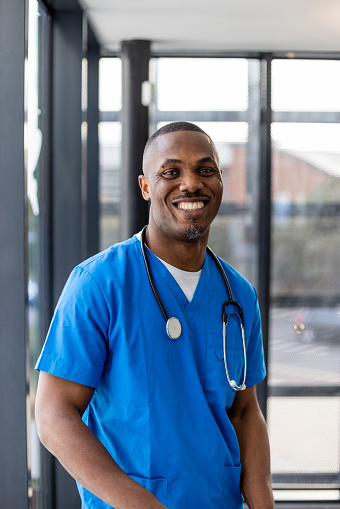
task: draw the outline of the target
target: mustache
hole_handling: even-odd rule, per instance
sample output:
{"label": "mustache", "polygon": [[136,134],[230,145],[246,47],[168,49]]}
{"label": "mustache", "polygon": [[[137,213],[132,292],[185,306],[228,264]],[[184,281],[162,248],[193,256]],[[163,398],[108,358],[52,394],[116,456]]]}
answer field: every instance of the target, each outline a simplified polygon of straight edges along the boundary
{"label": "mustache", "polygon": [[184,199],[203,198],[209,199],[209,196],[205,195],[205,194],[198,190],[194,192],[185,192],[185,193],[180,195],[173,198],[172,199],[173,201],[178,200]]}

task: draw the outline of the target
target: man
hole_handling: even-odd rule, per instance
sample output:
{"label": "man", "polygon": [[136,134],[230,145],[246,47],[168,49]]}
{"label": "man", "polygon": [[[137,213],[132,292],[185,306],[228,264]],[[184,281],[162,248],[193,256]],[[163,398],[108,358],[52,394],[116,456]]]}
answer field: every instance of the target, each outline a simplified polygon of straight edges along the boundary
{"label": "man", "polygon": [[[139,184],[144,198],[151,201],[149,221],[145,236],[146,256],[157,293],[170,317],[176,317],[180,323],[180,336],[172,340],[167,334],[165,320],[149,282],[142,254],[140,235],[113,247],[79,265],[72,273],[60,299],[37,368],[41,370],[36,405],[37,426],[41,440],[77,481],[84,508],[149,509],[241,509],[243,495],[251,509],[272,509],[274,505],[270,485],[269,448],[266,427],[257,403],[254,386],[265,377],[259,314],[255,289],[225,262],[221,262],[229,280],[233,295],[243,309],[247,355],[246,389],[237,392],[229,385],[224,364],[222,328],[222,305],[229,297],[222,275],[207,249],[209,228],[220,207],[223,187],[217,150],[210,137],[194,124],[176,122],[159,129],[147,142]],[[226,354],[230,375],[241,385],[244,371],[243,347],[234,306],[228,316]]]}

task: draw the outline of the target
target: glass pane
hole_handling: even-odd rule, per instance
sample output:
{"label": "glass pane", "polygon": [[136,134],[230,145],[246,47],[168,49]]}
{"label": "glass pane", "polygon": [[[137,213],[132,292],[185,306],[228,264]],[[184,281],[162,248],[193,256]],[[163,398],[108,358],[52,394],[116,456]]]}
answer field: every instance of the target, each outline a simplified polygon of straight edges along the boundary
{"label": "glass pane", "polygon": [[[309,481],[312,489],[315,478],[323,482],[323,474],[339,475],[340,443],[340,399],[332,396],[333,389],[340,386],[340,285],[339,270],[340,228],[340,124],[323,122],[323,115],[319,113],[319,123],[301,123],[298,111],[339,111],[340,61],[273,61],[272,86],[273,109],[294,112],[295,123],[273,123],[271,127],[272,147],[272,175],[271,300],[269,331],[269,359],[268,374],[269,394],[279,387],[284,395],[285,387],[305,394],[309,387],[316,393],[330,389],[329,397],[270,397],[268,401],[268,420],[271,443],[273,474],[302,474],[308,484],[308,474],[316,475]],[[282,491],[277,493],[278,499],[312,500],[312,493]],[[314,493],[314,499],[339,499],[339,490]]]}
{"label": "glass pane", "polygon": [[[258,61],[253,60],[211,59],[180,59],[159,59],[158,64],[158,80],[157,85],[158,101],[163,93],[164,95],[158,105],[160,109],[185,110],[195,109],[199,111],[214,109],[245,110],[249,107],[249,122],[237,122],[205,121],[196,117],[192,121],[209,134],[217,146],[223,171],[224,194],[220,211],[211,226],[209,244],[215,252],[238,270],[256,286],[257,282],[257,217],[259,153],[259,108],[260,66]],[[171,75],[181,75],[179,89],[173,82],[169,90],[167,82]],[[202,68],[214,74],[214,79],[203,81],[197,77],[202,75]],[[222,79],[223,87],[217,91],[215,83]],[[201,91],[193,97],[195,87]],[[167,122],[158,122],[158,129]],[[163,115],[158,113],[158,119]],[[168,78],[164,77],[169,72]],[[190,103],[192,97],[194,102]]]}
{"label": "glass pane", "polygon": [[122,104],[122,96],[121,75],[122,71],[121,66],[121,59],[117,58],[101,58],[99,64],[99,107],[100,111],[117,111],[121,110]]}
{"label": "glass pane", "polygon": [[100,213],[100,248],[104,249],[108,247],[119,240],[119,214],[120,192],[121,145],[121,122],[101,122],[99,125],[99,173]]}
{"label": "glass pane", "polygon": [[335,124],[272,124],[273,153],[272,197],[273,203],[272,296],[278,304],[271,311],[271,347],[269,373],[269,384],[298,385],[340,385],[340,279],[333,276],[338,273],[338,263],[340,243],[340,217],[337,212],[340,208],[340,126]]}
{"label": "glass pane", "polygon": [[274,111],[340,111],[340,61],[312,60],[274,60],[272,63],[272,107]]}
{"label": "glass pane", "polygon": [[268,382],[270,386],[328,386],[332,387],[340,385],[340,309],[335,307],[305,307],[295,306],[272,307],[270,311],[270,339],[271,337],[268,372]]}
{"label": "glass pane", "polygon": [[340,208],[340,146],[337,141],[340,137],[340,126],[332,124],[299,124],[295,125],[274,124],[272,129],[273,145],[273,173],[272,177],[273,223],[273,262],[272,289],[273,299],[289,295],[307,297],[314,297],[319,300],[325,297],[333,298],[333,305],[340,304],[340,279],[333,276],[338,273],[338,256],[340,244],[340,216],[337,212]]}
{"label": "glass pane", "polygon": [[159,111],[219,111],[223,110],[236,111],[246,111],[248,107],[248,63],[246,59],[219,59],[197,58],[159,58],[157,62],[157,107]]}
{"label": "glass pane", "polygon": [[316,398],[312,397],[306,398],[279,398],[269,397],[268,402],[268,428],[272,451],[272,473],[335,473],[339,471],[339,459],[340,437],[339,433],[340,423],[340,398]]}

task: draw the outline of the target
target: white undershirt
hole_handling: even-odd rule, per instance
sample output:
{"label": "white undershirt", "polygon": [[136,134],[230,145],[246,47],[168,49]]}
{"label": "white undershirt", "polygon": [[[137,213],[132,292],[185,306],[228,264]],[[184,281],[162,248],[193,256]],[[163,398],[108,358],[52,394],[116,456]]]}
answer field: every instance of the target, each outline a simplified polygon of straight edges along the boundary
{"label": "white undershirt", "polygon": [[159,258],[160,261],[162,262],[172,275],[186,296],[189,302],[192,300],[195,291],[201,274],[201,270],[196,272],[190,272],[181,270],[165,262]]}
{"label": "white undershirt", "polygon": [[[194,294],[201,274],[201,270],[196,272],[192,272],[184,271],[173,266],[158,257],[157,257],[165,266],[169,271],[172,275],[180,287],[190,303],[192,299]],[[141,242],[141,232],[137,233],[137,237]]]}

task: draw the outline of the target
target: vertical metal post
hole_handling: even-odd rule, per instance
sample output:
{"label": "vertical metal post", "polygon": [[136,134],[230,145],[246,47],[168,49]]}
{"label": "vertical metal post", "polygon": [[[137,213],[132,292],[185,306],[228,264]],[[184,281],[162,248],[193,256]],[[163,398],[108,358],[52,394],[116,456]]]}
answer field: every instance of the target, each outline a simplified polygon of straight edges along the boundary
{"label": "vertical metal post", "polygon": [[[272,58],[269,54],[265,54],[262,59],[261,80],[261,155],[260,182],[260,199],[259,222],[259,301],[261,312],[265,362],[268,367],[269,335],[270,284],[271,240],[271,176],[272,168],[271,137],[270,132],[272,119],[271,100],[271,62]],[[265,417],[267,413],[267,403],[268,391],[267,378],[258,386],[258,397],[261,409]]]}
{"label": "vertical metal post", "polygon": [[76,264],[81,261],[82,247],[82,214],[81,191],[82,187],[81,170],[81,87],[82,65],[82,11],[57,11],[54,16],[53,31],[53,147],[53,279],[54,283],[53,296],[55,305],[70,272]]}
{"label": "vertical metal post", "polygon": [[86,257],[94,255],[99,249],[99,153],[98,130],[99,117],[98,104],[99,82],[99,65],[100,49],[97,41],[90,26],[88,25],[87,57],[88,61],[88,95],[87,118],[87,177],[86,182],[87,190],[86,194],[87,198],[86,205],[87,210],[86,217]]}
{"label": "vertical metal post", "polygon": [[[52,79],[53,95],[52,99],[53,119],[52,167],[53,175],[52,183],[53,199],[53,303],[55,306],[68,276],[73,267],[82,260],[82,207],[81,194],[82,186],[81,163],[81,107],[83,40],[83,16],[82,11],[68,11],[58,10],[54,12],[53,25],[53,58]],[[75,482],[56,461],[55,466],[55,479],[56,509],[73,509],[80,506],[80,501]]]}
{"label": "vertical metal post", "polygon": [[0,329],[0,357],[1,361],[0,378],[0,431],[1,443],[0,466],[0,504],[4,509],[15,508],[28,508],[28,486],[26,428],[26,340],[26,291],[27,287],[26,274],[26,238],[25,207],[26,201],[24,151],[24,136],[25,106],[24,102],[25,39],[26,34],[25,21],[26,0],[0,2],[0,203]]}
{"label": "vertical metal post", "polygon": [[[39,302],[40,326],[40,344],[37,348],[42,347],[53,311],[52,296],[52,268],[51,264],[52,256],[52,201],[51,162],[52,153],[51,149],[52,135],[51,96],[52,52],[52,20],[40,5],[39,11],[40,15],[38,21],[39,39],[38,67],[39,85],[38,106],[41,112],[39,116],[39,128],[42,132],[43,140],[39,162],[39,200],[40,208],[39,212],[40,246]],[[55,509],[54,497],[54,471],[55,459],[45,448],[41,447],[41,474],[43,507],[47,509]]]}
{"label": "vertical metal post", "polygon": [[148,138],[149,131],[148,107],[142,104],[142,83],[149,80],[150,41],[140,40],[131,41],[123,41],[121,45],[122,71],[123,96],[122,103],[122,189],[121,212],[121,234],[123,239],[127,238],[141,229],[148,221],[148,204],[142,198],[138,184],[138,175],[142,173],[142,157],[145,144]]}

